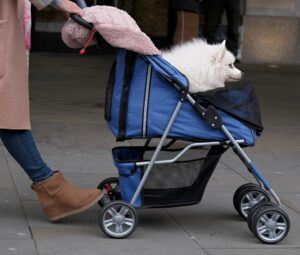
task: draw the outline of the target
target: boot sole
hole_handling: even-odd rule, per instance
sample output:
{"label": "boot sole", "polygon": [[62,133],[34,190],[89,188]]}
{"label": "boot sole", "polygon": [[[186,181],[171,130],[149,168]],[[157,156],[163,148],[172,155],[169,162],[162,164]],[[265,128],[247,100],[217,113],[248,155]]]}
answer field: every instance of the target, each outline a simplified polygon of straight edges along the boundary
{"label": "boot sole", "polygon": [[85,211],[94,205],[100,200],[101,200],[104,194],[101,192],[96,198],[86,205],[85,206],[75,210],[70,211],[66,213],[62,214],[61,215],[49,218],[50,221],[52,222],[59,221],[59,220],[72,215]]}

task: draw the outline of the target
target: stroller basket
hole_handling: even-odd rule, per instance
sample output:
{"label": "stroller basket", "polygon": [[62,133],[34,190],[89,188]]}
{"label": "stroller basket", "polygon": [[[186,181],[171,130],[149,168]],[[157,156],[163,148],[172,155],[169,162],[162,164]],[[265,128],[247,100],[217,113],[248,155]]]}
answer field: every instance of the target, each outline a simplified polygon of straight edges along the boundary
{"label": "stroller basket", "polygon": [[[201,201],[205,188],[222,154],[226,149],[222,146],[214,146],[191,150],[180,158],[180,160],[172,164],[155,164],[135,204],[135,207],[169,207],[195,204]],[[154,149],[145,147],[118,147],[113,149],[113,155],[115,164],[118,169],[121,193],[123,200],[129,203],[131,200],[141,180],[147,166],[136,166],[136,162],[147,161],[151,158]],[[161,151],[159,160],[169,159],[178,154],[178,149],[174,150],[165,150]]]}

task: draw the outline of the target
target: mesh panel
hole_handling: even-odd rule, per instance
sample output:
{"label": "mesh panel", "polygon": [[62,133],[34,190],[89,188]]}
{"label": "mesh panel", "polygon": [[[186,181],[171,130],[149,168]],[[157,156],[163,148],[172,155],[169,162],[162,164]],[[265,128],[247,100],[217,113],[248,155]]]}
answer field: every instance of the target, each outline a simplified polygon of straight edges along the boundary
{"label": "mesh panel", "polygon": [[[204,149],[200,150],[198,149],[196,150],[192,150],[188,153],[182,156],[179,161],[175,163],[169,164],[154,165],[144,187],[146,189],[161,189],[178,188],[191,186],[195,181],[199,175],[201,167],[202,167],[204,160],[203,158],[207,155],[209,149]],[[170,159],[174,157],[178,154],[178,151],[163,151],[160,155],[159,160],[166,159]],[[145,152],[145,158],[149,159],[152,156],[153,152]],[[147,169],[144,167],[144,171]]]}
{"label": "mesh panel", "polygon": [[[199,203],[201,200],[207,184],[222,154],[227,149],[221,146],[214,146],[208,148],[192,150],[188,151],[180,160],[175,163],[160,165],[154,165],[154,166],[145,184],[142,194],[143,207],[168,207],[188,205]],[[166,151],[161,153],[160,159],[171,158],[179,152],[174,152]]]}

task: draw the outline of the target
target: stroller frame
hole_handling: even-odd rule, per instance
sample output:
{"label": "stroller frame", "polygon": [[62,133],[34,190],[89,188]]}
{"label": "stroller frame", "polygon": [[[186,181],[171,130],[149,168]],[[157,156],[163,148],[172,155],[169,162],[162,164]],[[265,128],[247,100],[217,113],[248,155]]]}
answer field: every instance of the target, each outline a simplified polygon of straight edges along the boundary
{"label": "stroller frame", "polygon": [[[176,118],[185,99],[187,99],[197,109],[201,108],[201,116],[204,117],[207,110],[198,104],[196,107],[196,102],[189,93],[184,90],[181,90],[181,96],[171,117],[161,139],[160,140],[156,148],[150,161],[142,162],[135,162],[136,166],[147,166],[146,170],[130,202],[133,207],[152,169],[155,164],[167,164],[176,162],[182,155],[192,148],[207,146],[227,144],[232,147],[234,151],[239,157],[261,187],[264,187],[274,199],[280,208],[281,207],[281,203],[280,199],[268,182],[260,172],[259,170],[246,154],[240,145],[244,143],[244,140],[235,140],[234,138],[224,124],[221,123],[220,128],[224,133],[228,139],[227,141],[223,142],[217,141],[207,142],[193,143],[187,146],[181,151],[179,152],[177,156],[172,159],[168,160],[161,160],[157,161],[158,156],[161,150],[171,128]],[[214,110],[214,115],[213,119],[218,120],[220,118]],[[210,126],[215,127],[215,123],[212,122]],[[174,84],[173,84],[178,90],[180,88]]]}
{"label": "stroller frame", "polygon": [[[222,120],[214,106],[211,104],[205,108],[188,93],[188,86],[183,86],[184,84],[175,77],[171,77],[174,79],[168,81],[179,91],[179,100],[163,132],[158,144],[150,160],[146,161],[139,161],[134,163],[135,167],[146,167],[141,179],[137,186],[129,203],[124,201],[115,201],[111,202],[111,198],[108,199],[108,203],[104,203],[100,219],[100,226],[103,232],[109,236],[115,238],[124,238],[133,233],[137,225],[137,214],[135,209],[135,205],[139,198],[150,174],[155,165],[174,163],[189,150],[193,148],[208,146],[222,146],[226,145],[232,148],[255,179],[259,185],[252,183],[247,183],[241,186],[235,191],[233,199],[234,207],[243,218],[247,219],[248,226],[251,232],[262,242],[268,244],[278,243],[286,237],[290,228],[290,221],[288,216],[281,207],[283,207],[278,196],[256,166],[247,155],[242,148],[242,146],[248,146],[244,139],[235,139]],[[216,129],[223,132],[226,138],[220,141],[212,139],[205,142],[198,142],[192,143],[183,148],[174,158],[162,160],[157,160],[170,131],[182,107],[186,101],[191,104],[198,114],[211,129]],[[111,223],[115,225],[115,232],[110,229]],[[124,231],[122,224],[129,225],[128,229]],[[255,199],[252,195],[259,193]],[[244,202],[246,197],[249,202]],[[271,201],[271,196],[273,199],[276,203]],[[152,57],[146,57],[148,60]],[[119,180],[115,181],[119,184]]]}

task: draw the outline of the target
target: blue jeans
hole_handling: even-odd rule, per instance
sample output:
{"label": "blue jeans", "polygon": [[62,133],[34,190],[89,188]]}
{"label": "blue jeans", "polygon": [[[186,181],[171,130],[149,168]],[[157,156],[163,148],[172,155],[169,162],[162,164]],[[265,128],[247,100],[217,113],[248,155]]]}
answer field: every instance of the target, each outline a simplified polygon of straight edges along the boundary
{"label": "blue jeans", "polygon": [[31,133],[31,131],[25,130],[8,130],[0,129],[0,137],[4,145],[8,151],[12,156],[20,165],[25,171],[31,180],[35,183],[39,182],[48,178],[54,173],[46,164],[43,160],[37,148]]}

